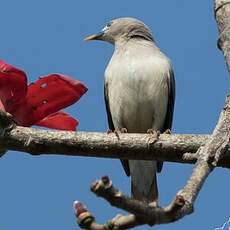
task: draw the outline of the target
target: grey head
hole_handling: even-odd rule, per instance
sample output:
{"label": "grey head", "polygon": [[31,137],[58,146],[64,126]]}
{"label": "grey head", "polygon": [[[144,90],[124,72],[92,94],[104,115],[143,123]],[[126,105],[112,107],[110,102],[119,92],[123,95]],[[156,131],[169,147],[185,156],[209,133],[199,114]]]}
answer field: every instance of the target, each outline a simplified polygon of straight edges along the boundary
{"label": "grey head", "polygon": [[153,38],[149,29],[145,24],[138,20],[134,18],[120,18],[113,20],[106,25],[99,33],[92,35],[84,39],[84,40],[88,41],[89,40],[101,40],[106,41],[114,45],[118,42],[121,41],[128,41],[131,39],[146,40],[152,42],[154,42]]}

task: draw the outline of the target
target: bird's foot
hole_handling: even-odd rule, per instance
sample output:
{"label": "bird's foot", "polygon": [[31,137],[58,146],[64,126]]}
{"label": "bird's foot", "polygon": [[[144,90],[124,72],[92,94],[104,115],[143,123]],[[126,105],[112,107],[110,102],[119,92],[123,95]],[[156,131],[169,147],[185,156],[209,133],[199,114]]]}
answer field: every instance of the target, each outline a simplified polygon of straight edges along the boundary
{"label": "bird's foot", "polygon": [[119,135],[117,130],[114,130],[108,129],[107,132],[108,135],[112,133],[114,133],[118,139],[119,140],[120,140]]}
{"label": "bird's foot", "polygon": [[153,134],[154,132],[154,130],[152,129],[148,129],[147,132],[147,134]]}
{"label": "bird's foot", "polygon": [[110,134],[114,132],[110,129],[108,129],[107,132],[107,134]]}
{"label": "bird's foot", "polygon": [[119,132],[119,130],[114,130],[114,131],[109,129],[107,130],[107,134],[109,134],[114,133],[118,139],[119,140],[120,140],[119,133],[127,133],[128,132],[126,128],[122,128]]}
{"label": "bird's foot", "polygon": [[148,145],[154,144],[158,139],[159,141],[160,131],[156,131],[152,129],[148,129],[147,132],[148,134],[152,134],[151,135],[148,140]]}

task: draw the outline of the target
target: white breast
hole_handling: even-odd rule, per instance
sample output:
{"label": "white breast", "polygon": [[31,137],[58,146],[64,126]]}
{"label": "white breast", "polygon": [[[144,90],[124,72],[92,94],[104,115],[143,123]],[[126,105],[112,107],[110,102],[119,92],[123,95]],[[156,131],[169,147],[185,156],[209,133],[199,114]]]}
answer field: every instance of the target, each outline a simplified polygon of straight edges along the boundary
{"label": "white breast", "polygon": [[163,125],[167,109],[168,97],[168,77],[170,66],[170,64],[167,58],[163,56],[157,55],[148,52],[147,55],[135,55],[126,50],[126,54],[116,56],[116,52],[113,56],[105,72],[105,80],[108,86],[109,103],[113,122],[116,129],[120,129],[124,127],[128,129],[128,132],[146,132],[149,128],[157,129],[161,129]]}

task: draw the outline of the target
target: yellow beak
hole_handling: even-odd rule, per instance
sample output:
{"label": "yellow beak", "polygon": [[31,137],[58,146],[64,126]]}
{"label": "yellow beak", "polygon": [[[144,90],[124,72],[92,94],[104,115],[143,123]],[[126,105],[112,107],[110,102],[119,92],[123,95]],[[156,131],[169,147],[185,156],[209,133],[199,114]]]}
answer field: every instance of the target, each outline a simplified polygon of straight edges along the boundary
{"label": "yellow beak", "polygon": [[86,41],[93,40],[98,36],[94,35],[92,35],[87,37],[83,40]]}
{"label": "yellow beak", "polygon": [[102,31],[98,33],[90,36],[84,39],[85,41],[94,40],[102,40],[102,38],[104,34],[104,32]]}

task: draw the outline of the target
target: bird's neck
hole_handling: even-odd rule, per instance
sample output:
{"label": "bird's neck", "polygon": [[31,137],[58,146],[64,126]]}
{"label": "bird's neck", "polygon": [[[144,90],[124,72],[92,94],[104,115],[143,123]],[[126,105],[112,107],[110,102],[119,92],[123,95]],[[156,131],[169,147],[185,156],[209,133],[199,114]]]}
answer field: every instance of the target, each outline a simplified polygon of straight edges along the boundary
{"label": "bird's neck", "polygon": [[152,49],[159,50],[153,41],[142,40],[136,39],[124,40],[126,39],[121,39],[117,41],[115,41],[115,48],[114,53],[118,54],[121,53],[121,54],[126,52],[127,51],[134,51],[136,49]]}

